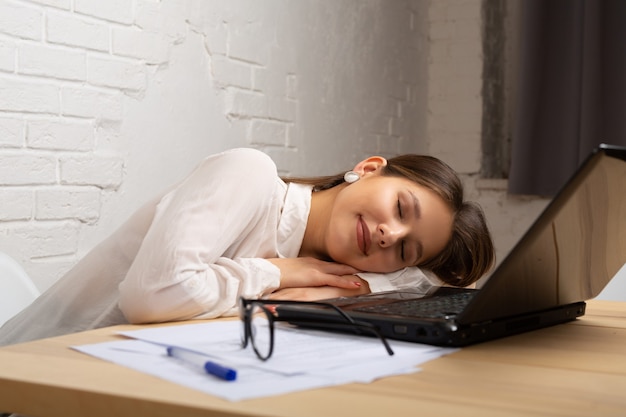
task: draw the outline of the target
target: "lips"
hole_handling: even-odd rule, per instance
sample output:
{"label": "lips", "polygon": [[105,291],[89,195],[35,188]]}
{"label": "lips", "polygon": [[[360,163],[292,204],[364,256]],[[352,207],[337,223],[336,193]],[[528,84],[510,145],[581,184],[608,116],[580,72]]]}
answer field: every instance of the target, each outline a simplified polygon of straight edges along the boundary
{"label": "lips", "polygon": [[360,215],[357,222],[357,242],[360,249],[363,254],[367,256],[371,243],[371,239],[369,229],[367,225],[363,220]]}

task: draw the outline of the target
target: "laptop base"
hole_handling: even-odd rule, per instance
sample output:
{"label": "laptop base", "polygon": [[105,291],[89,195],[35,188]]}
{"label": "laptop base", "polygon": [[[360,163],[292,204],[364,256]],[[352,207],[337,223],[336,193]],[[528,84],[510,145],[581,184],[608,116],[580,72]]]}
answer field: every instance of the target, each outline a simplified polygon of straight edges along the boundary
{"label": "laptop base", "polygon": [[[460,347],[552,326],[574,320],[585,313],[586,302],[577,302],[514,317],[507,317],[470,325],[466,325],[455,322],[453,318],[445,319],[409,319],[400,316],[396,322],[388,316],[383,320],[376,316],[352,311],[346,313],[356,321],[364,321],[375,325],[382,335],[389,339],[393,339],[439,346]],[[330,311],[321,311],[315,308],[286,305],[277,308],[277,312],[281,319],[298,326],[319,329],[354,333],[354,329],[348,325],[342,328],[338,324],[346,322]]]}

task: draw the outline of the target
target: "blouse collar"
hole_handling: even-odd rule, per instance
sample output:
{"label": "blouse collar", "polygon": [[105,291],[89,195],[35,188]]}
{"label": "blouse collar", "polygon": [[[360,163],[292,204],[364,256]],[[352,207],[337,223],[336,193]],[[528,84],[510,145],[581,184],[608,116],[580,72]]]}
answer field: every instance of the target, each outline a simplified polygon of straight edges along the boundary
{"label": "blouse collar", "polygon": [[292,258],[298,256],[303,240],[306,227],[311,207],[312,186],[298,183],[288,183],[287,189],[281,215],[278,227],[277,240],[278,256],[286,258]]}

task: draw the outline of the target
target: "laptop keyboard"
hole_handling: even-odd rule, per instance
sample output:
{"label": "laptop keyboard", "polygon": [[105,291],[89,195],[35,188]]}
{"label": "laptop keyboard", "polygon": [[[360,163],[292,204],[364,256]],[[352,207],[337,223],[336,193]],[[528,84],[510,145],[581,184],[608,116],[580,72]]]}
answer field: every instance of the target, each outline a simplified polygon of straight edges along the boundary
{"label": "laptop keyboard", "polygon": [[376,313],[409,317],[415,317],[438,318],[456,315],[460,313],[474,296],[476,291],[474,291],[456,293],[443,296],[434,296],[429,298],[406,300],[387,304],[383,304],[359,307],[353,310],[357,311],[371,313]]}

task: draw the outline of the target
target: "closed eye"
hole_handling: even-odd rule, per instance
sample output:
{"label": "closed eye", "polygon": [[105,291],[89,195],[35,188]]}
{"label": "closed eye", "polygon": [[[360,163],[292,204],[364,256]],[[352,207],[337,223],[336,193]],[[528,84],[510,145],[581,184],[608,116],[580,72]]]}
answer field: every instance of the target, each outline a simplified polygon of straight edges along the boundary
{"label": "closed eye", "polygon": [[[397,200],[397,209],[399,217],[402,221],[404,219],[404,215],[402,207],[402,204],[399,197]],[[400,249],[400,257],[403,262],[405,261],[405,242],[406,241],[402,240],[399,247]]]}

